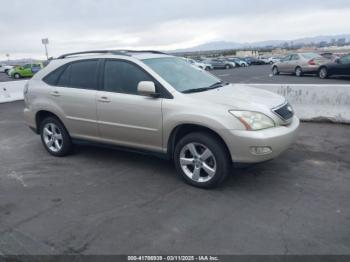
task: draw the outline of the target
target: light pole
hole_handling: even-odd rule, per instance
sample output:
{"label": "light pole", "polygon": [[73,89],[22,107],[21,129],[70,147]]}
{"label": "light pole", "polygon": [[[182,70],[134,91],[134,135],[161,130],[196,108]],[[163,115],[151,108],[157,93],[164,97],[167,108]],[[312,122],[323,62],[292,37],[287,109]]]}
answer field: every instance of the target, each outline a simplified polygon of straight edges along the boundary
{"label": "light pole", "polygon": [[47,46],[49,43],[49,42],[48,38],[43,38],[42,41],[42,43],[45,47],[45,52],[47,60],[48,60],[48,51]]}
{"label": "light pole", "polygon": [[8,61],[9,61],[10,55],[8,52],[6,55]]}

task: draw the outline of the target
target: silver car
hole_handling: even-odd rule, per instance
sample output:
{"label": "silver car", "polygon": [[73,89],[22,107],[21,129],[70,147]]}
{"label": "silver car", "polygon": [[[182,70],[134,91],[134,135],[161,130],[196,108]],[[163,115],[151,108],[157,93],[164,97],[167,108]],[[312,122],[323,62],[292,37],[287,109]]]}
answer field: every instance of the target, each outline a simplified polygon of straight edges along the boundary
{"label": "silver car", "polygon": [[273,75],[277,75],[281,73],[285,73],[294,74],[299,77],[305,74],[317,74],[319,66],[328,62],[329,60],[316,53],[294,53],[288,55],[272,65],[272,71]]}
{"label": "silver car", "polygon": [[24,90],[25,104],[24,114],[27,124],[40,136],[45,149],[54,156],[66,156],[71,150],[74,142],[78,139],[138,149],[162,154],[173,161],[180,176],[191,185],[204,188],[209,188],[219,185],[230,173],[232,163],[257,163],[277,157],[293,143],[299,124],[291,106],[282,96],[248,86],[236,86],[222,81],[204,70],[198,70],[182,59],[155,51],[92,51],[64,55],[54,60],[27,83]]}

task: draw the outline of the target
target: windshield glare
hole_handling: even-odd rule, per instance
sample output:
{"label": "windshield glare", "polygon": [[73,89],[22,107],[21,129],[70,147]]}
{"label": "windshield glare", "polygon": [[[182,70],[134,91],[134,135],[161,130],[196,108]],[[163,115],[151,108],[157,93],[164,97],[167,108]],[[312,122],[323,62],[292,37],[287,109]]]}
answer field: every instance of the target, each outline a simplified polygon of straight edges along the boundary
{"label": "windshield glare", "polygon": [[162,77],[166,81],[173,87],[177,90],[181,92],[192,89],[206,88],[220,81],[219,79],[210,74],[203,70],[194,67],[182,59],[175,57],[167,57],[163,58],[158,58],[146,59],[142,61]]}

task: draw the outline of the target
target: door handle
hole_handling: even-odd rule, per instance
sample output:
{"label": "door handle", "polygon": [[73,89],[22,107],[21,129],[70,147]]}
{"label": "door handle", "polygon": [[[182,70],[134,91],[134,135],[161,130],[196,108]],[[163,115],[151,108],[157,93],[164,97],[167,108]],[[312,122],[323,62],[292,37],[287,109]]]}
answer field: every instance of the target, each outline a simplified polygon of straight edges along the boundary
{"label": "door handle", "polygon": [[60,96],[60,93],[58,91],[55,91],[51,92],[52,97],[53,96],[57,96],[56,97]]}
{"label": "door handle", "polygon": [[99,102],[108,103],[112,101],[108,98],[109,97],[104,96],[100,97],[98,100]]}

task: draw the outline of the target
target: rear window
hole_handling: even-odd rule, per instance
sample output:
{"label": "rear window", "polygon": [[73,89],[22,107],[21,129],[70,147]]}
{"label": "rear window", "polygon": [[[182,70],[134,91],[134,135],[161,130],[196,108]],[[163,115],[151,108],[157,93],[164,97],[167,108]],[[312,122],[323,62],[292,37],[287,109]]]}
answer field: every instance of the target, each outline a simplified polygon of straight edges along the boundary
{"label": "rear window", "polygon": [[304,58],[308,59],[312,59],[314,58],[323,57],[316,53],[303,53],[301,54]]}

